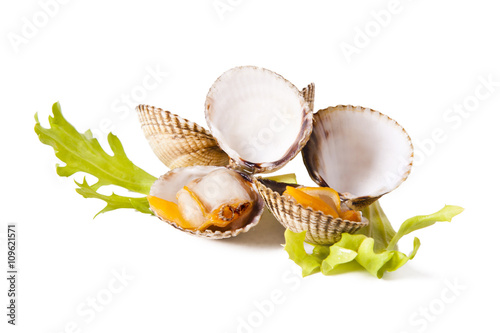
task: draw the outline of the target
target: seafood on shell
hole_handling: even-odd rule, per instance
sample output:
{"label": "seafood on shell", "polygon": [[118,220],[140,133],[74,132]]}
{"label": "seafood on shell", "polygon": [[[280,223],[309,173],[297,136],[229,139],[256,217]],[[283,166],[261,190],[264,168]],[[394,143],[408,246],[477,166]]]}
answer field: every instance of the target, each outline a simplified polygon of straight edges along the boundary
{"label": "seafood on shell", "polygon": [[[314,115],[313,129],[310,139],[302,151],[304,163],[311,177],[320,187],[310,188],[309,192],[322,199],[323,203],[314,203],[311,198],[306,197],[301,201],[286,195],[286,184],[273,183],[261,178],[256,183],[256,187],[265,200],[267,206],[283,226],[295,232],[306,231],[306,241],[315,244],[332,244],[338,241],[344,232],[353,233],[369,223],[366,218],[358,215],[360,210],[374,202],[400,185],[407,177],[411,169],[413,156],[413,146],[407,133],[399,124],[384,114],[367,108],[342,105],[321,110]],[[334,205],[330,202],[336,202],[337,212],[330,208]]]}
{"label": "seafood on shell", "polygon": [[158,217],[179,229],[194,235],[211,238],[223,238],[235,236],[250,229],[258,223],[265,203],[255,188],[253,174],[276,171],[297,155],[309,139],[312,129],[314,97],[314,84],[309,85],[301,91],[281,76],[267,69],[250,66],[243,66],[228,70],[215,81],[208,93],[205,105],[205,116],[210,132],[196,124],[164,110],[140,104],[137,109],[143,130],[156,155],[172,170],[158,179],[151,189],[149,200],[151,209]]}
{"label": "seafood on shell", "polygon": [[257,224],[263,212],[264,202],[248,179],[236,171],[224,167],[204,166],[192,166],[172,170],[159,178],[152,186],[148,198],[152,211],[162,220],[183,231],[202,237],[218,239],[231,237],[247,231]]}
{"label": "seafood on shell", "polygon": [[[309,207],[293,199],[286,195],[286,186],[298,186],[291,184],[282,184],[274,182],[262,178],[258,178],[255,182],[256,187],[260,194],[264,199],[268,208],[282,225],[294,232],[299,233],[306,230],[306,236],[305,240],[310,243],[329,245],[339,241],[343,232],[353,233],[368,224],[368,220],[360,215],[358,211],[353,211],[342,205],[342,209],[346,212],[354,212],[358,214],[356,218],[348,217],[344,215],[332,215],[327,212]],[[316,188],[319,190],[331,190],[324,188]]]}
{"label": "seafood on shell", "polygon": [[[152,187],[149,199],[152,210],[159,218],[188,233],[211,238],[227,238],[248,230],[259,222],[264,203],[281,224],[295,232],[306,231],[306,241],[317,244],[332,244],[339,240],[343,232],[353,233],[370,223],[359,211],[399,186],[407,177],[412,167],[413,149],[409,136],[399,124],[384,114],[367,108],[342,105],[321,110],[313,115],[315,88],[312,83],[301,91],[281,76],[269,70],[252,66],[243,66],[228,70],[219,77],[208,91],[205,104],[205,117],[209,130],[162,109],[141,105],[137,108],[143,129],[154,151],[167,166],[175,169],[162,176]],[[310,177],[321,187],[315,188],[273,182],[253,175],[277,171],[301,151]]]}

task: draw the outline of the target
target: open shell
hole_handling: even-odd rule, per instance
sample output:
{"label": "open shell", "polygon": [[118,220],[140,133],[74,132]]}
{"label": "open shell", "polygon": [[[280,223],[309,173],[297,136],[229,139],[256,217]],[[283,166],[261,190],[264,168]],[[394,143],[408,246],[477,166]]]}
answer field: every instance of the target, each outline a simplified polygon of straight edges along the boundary
{"label": "open shell", "polygon": [[[310,243],[329,245],[339,241],[343,232],[353,233],[362,227],[368,225],[368,220],[363,217],[361,222],[350,221],[339,218],[335,218],[322,212],[307,208],[288,199],[278,192],[272,189],[271,186],[266,186],[265,181],[258,177],[254,183],[258,191],[263,198],[268,208],[282,225],[294,232],[298,233],[306,230],[306,236],[305,240]],[[275,189],[279,188],[282,184],[278,184]],[[285,187],[281,186],[282,190]]]}
{"label": "open shell", "polygon": [[309,86],[301,92],[295,86],[278,74],[266,69],[250,66],[232,68],[224,73],[217,79],[208,92],[205,105],[205,116],[211,132],[218,142],[220,146],[230,157],[232,166],[249,173],[273,172],[282,167],[299,153],[308,140],[312,130],[312,109],[314,97],[314,85]]}
{"label": "open shell", "polygon": [[358,210],[370,204],[399,186],[409,175],[413,159],[413,147],[410,138],[404,129],[397,122],[380,112],[358,106],[341,105],[318,111],[314,116],[314,123],[313,132],[309,141],[302,151],[304,162],[311,177],[318,185],[330,187],[338,191],[349,207]]}
{"label": "open shell", "polygon": [[[205,114],[211,133],[198,125],[160,108],[140,104],[137,108],[142,128],[153,150],[163,163],[173,170],[158,179],[152,187],[150,195],[172,202],[176,202],[175,194],[189,182],[206,174],[220,166],[225,166],[246,174],[247,179],[254,179],[249,174],[276,171],[297,155],[306,144],[312,132],[315,87],[313,83],[300,91],[292,84],[281,76],[267,69],[250,66],[232,68],[220,76],[209,90],[205,105]],[[235,236],[250,229],[258,223],[264,207],[264,201],[252,184],[252,189],[256,195],[255,212],[246,225],[234,230],[218,230],[214,228],[203,231],[186,230],[175,223],[164,219],[152,209],[158,217],[176,228],[197,236],[217,239]],[[170,193],[170,197],[165,199],[164,192]]]}
{"label": "open shell", "polygon": [[151,147],[156,155],[165,165],[171,169],[196,165],[224,166],[228,164],[229,160],[227,154],[221,150],[216,141],[210,133],[202,127],[193,122],[182,118],[168,111],[153,106],[143,105],[139,105],[136,109],[138,113],[142,129]]}
{"label": "open shell", "polygon": [[[152,185],[150,195],[154,196],[176,203],[176,193],[193,180],[204,176],[213,171],[219,169],[224,169],[224,167],[204,166],[190,166],[192,167],[178,168],[173,170],[163,175]],[[152,206],[152,210],[157,217],[178,229],[193,235],[213,239],[220,239],[232,237],[248,231],[258,223],[263,212],[264,206],[264,202],[252,184],[248,180],[248,186],[251,186],[251,191],[254,192],[256,201],[254,205],[252,214],[249,218],[248,222],[243,226],[237,229],[231,230],[219,230],[207,229],[203,231],[185,229],[173,222],[163,218],[158,214]]]}

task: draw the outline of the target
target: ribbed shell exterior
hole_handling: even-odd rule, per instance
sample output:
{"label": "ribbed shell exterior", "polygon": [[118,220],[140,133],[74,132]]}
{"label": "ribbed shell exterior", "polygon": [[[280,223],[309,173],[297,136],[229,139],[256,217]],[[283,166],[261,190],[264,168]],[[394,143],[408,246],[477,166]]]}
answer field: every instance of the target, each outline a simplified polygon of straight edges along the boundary
{"label": "ribbed shell exterior", "polygon": [[165,165],[171,169],[196,165],[224,166],[228,165],[229,161],[227,154],[221,150],[215,139],[207,130],[193,122],[182,118],[168,111],[153,106],[143,105],[139,105],[136,109],[138,113],[142,129],[151,147],[156,155]]}
{"label": "ribbed shell exterior", "polygon": [[294,232],[299,232],[306,231],[306,241],[310,243],[329,245],[339,241],[343,232],[353,233],[362,227],[368,225],[368,220],[364,218],[361,222],[356,222],[333,217],[325,214],[319,211],[312,210],[311,208],[305,208],[301,205],[297,204],[262,184],[258,178],[254,182],[258,191],[263,198],[268,208],[282,225]]}

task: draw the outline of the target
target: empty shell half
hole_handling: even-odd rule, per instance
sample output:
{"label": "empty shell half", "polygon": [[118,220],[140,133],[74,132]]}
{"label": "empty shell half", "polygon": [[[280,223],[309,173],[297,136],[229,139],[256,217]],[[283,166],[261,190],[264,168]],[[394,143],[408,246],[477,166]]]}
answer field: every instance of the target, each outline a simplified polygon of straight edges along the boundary
{"label": "empty shell half", "polygon": [[[368,225],[368,220],[361,216],[360,212],[351,210],[341,204],[340,199],[334,190],[327,188],[302,188],[303,192],[316,197],[321,197],[321,200],[316,200],[316,206],[312,201],[308,204],[306,203],[307,199],[303,200],[291,193],[292,195],[287,194],[288,191],[295,192],[300,195],[301,190],[299,186],[294,191],[289,191],[297,185],[277,183],[260,178],[255,181],[256,188],[264,199],[268,208],[282,225],[294,232],[298,232],[306,231],[306,236],[305,240],[310,243],[328,245],[332,244],[340,240],[342,233],[354,233],[362,227]],[[329,203],[332,198],[335,203]],[[334,192],[333,196],[328,192]]]}
{"label": "empty shell half", "polygon": [[312,109],[314,94],[314,86],[310,86],[301,92],[292,84],[281,76],[267,69],[249,66],[234,68],[225,72],[217,79],[208,92],[205,105],[205,116],[211,132],[218,142],[223,151],[229,155],[231,165],[249,173],[256,173],[276,171],[297,155],[308,140],[312,130]]}
{"label": "empty shell half", "polygon": [[264,207],[264,203],[249,180],[236,171],[224,167],[202,166],[192,166],[172,170],[158,179],[151,188],[148,198],[152,211],[162,220],[181,230],[197,236],[218,239],[231,237],[247,231],[258,223]]}
{"label": "empty shell half", "polygon": [[138,113],[142,129],[151,147],[156,155],[165,165],[171,169],[196,165],[226,166],[229,161],[227,154],[222,151],[213,137],[207,130],[195,123],[180,117],[168,111],[148,105],[139,105],[136,109]]}
{"label": "empty shell half", "polygon": [[314,122],[313,131],[309,141],[302,151],[304,162],[311,177],[318,185],[331,187],[339,191],[342,197],[351,208],[360,209],[372,203],[385,194],[389,193],[401,184],[409,175],[413,159],[413,148],[410,138],[404,129],[396,121],[381,113],[364,107],[339,105],[318,111],[314,116]]}

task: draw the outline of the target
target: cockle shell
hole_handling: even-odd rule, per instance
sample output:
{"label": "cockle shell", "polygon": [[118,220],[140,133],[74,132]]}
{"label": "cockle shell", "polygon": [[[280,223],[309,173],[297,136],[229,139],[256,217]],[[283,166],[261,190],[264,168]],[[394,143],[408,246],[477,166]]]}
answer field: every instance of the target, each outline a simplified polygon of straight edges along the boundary
{"label": "cockle shell", "polygon": [[304,162],[311,177],[318,185],[330,187],[338,191],[341,196],[351,208],[358,210],[372,203],[399,186],[408,176],[411,169],[413,157],[413,147],[410,138],[402,126],[392,119],[378,111],[358,106],[340,105],[318,111],[314,116],[314,123],[313,132],[309,141],[302,151]]}
{"label": "cockle shell", "polygon": [[[195,179],[206,176],[211,172],[215,170],[229,170],[225,167],[203,166],[189,166],[191,167],[178,168],[170,171],[162,176],[152,185],[150,195],[172,202],[177,203],[177,199],[176,194],[185,186]],[[152,206],[152,210],[157,217],[178,229],[193,235],[206,238],[217,239],[229,238],[248,231],[258,223],[263,212],[264,206],[264,201],[259,195],[251,182],[241,176],[243,181],[249,186],[249,190],[253,195],[255,201],[253,207],[253,211],[249,217],[246,224],[236,229],[222,230],[217,230],[220,228],[210,228],[203,231],[184,229],[172,221],[165,219],[157,213]],[[213,184],[208,191],[218,191],[218,193],[212,192],[215,195],[219,195],[227,185],[223,184]]]}
{"label": "cockle shell", "polygon": [[369,223],[365,217],[359,222],[344,220],[340,218],[335,218],[320,211],[317,211],[310,208],[306,208],[301,205],[296,203],[282,195],[284,188],[283,184],[273,184],[270,181],[257,177],[254,183],[258,191],[263,198],[268,208],[282,225],[292,231],[298,233],[306,230],[306,241],[310,243],[330,245],[340,240],[342,232],[353,233]]}
{"label": "cockle shell", "polygon": [[308,87],[301,92],[295,86],[278,74],[266,69],[251,66],[235,67],[225,72],[217,79],[208,92],[205,105],[205,117],[211,132],[218,142],[223,151],[229,155],[232,167],[241,169],[248,173],[259,173],[276,171],[297,155],[306,143],[312,131],[312,109],[314,97],[314,85]]}
{"label": "cockle shell", "polygon": [[[198,165],[225,166],[229,164],[229,157],[219,146],[216,139],[206,129],[199,125],[170,112],[153,106],[145,105],[140,105],[136,107],[138,114],[140,123],[146,138],[157,157],[170,169]],[[302,95],[310,110],[313,110],[314,105],[315,85],[312,83],[302,89]]]}
{"label": "cockle shell", "polygon": [[[162,109],[140,104],[137,109],[143,130],[156,155],[170,168],[176,168],[158,179],[153,186],[150,194],[171,202],[176,202],[175,193],[192,180],[207,174],[215,167],[225,166],[246,174],[249,180],[255,179],[250,174],[276,171],[297,155],[307,142],[312,130],[315,87],[313,83],[300,91],[292,84],[281,76],[267,69],[250,66],[235,67],[224,73],[217,79],[208,92],[205,105],[205,117],[211,133],[198,125]],[[252,184],[256,195],[255,214],[246,225],[235,230],[220,230],[208,229],[204,231],[185,230],[172,221],[167,221],[155,212],[158,217],[177,228],[194,235],[211,238],[228,238],[248,230],[258,223],[265,203]],[[170,193],[170,199],[165,198],[165,193]]]}
{"label": "cockle shell", "polygon": [[213,136],[207,130],[193,122],[182,118],[168,111],[153,106],[143,105],[139,105],[136,109],[138,113],[142,129],[151,147],[156,155],[165,165],[171,169],[196,165],[226,166],[229,162],[227,154],[221,150]]}

